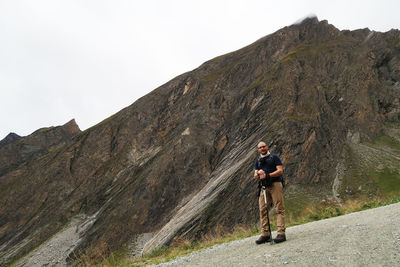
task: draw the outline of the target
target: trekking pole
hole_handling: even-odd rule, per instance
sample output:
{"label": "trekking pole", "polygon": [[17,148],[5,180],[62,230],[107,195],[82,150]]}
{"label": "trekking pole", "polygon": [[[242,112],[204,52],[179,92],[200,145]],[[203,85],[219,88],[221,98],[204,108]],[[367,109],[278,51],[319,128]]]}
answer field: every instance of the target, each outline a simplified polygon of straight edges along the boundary
{"label": "trekking pole", "polygon": [[269,241],[271,245],[274,243],[272,237],[271,227],[270,224],[269,211],[267,203],[266,192],[266,187],[264,186],[262,186],[263,194],[264,198],[265,206],[267,213],[268,229],[269,231],[270,241]]}

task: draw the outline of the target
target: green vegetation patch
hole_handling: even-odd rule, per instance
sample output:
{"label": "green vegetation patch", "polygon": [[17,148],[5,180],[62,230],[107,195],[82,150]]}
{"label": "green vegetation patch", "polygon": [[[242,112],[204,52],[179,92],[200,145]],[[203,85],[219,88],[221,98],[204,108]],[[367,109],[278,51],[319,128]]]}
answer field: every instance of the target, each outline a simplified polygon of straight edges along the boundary
{"label": "green vegetation patch", "polygon": [[213,82],[220,78],[222,74],[228,72],[232,67],[233,69],[233,64],[229,64],[223,67],[218,68],[210,72],[203,78],[205,82]]}
{"label": "green vegetation patch", "polygon": [[299,57],[301,57],[309,55],[315,52],[315,49],[316,47],[310,44],[301,44],[288,52],[281,60],[283,63],[297,59]]}
{"label": "green vegetation patch", "polygon": [[264,83],[264,82],[268,80],[268,76],[262,76],[260,77],[254,81],[247,87],[249,88],[246,88],[246,92],[251,90],[259,86]]}
{"label": "green vegetation patch", "polygon": [[328,54],[345,52],[346,48],[353,44],[349,40],[344,37],[338,37],[338,38],[321,43],[311,41],[307,43],[303,43],[299,45],[293,49],[288,52],[281,60],[282,63],[286,63],[297,59],[312,58],[317,59],[321,56]]}
{"label": "green vegetation patch", "polygon": [[300,217],[306,212],[306,208],[311,205],[312,201],[306,196],[301,194],[297,194],[299,195],[291,196],[285,198],[285,207],[287,216],[289,220],[296,220]]}
{"label": "green vegetation patch", "polygon": [[386,167],[381,171],[377,171],[373,172],[371,176],[376,183],[381,192],[380,193],[386,196],[400,196],[400,174],[398,170],[395,170],[388,167]]}
{"label": "green vegetation patch", "polygon": [[278,82],[278,77],[280,69],[281,71],[281,67],[280,63],[276,63],[270,67],[265,74],[261,76],[256,79],[248,86],[241,93],[246,94],[252,90],[256,88],[258,88],[264,85],[263,89],[266,90],[270,90],[268,89],[279,87],[280,85]]}
{"label": "green vegetation patch", "polygon": [[386,135],[382,135],[373,140],[373,142],[360,144],[355,146],[345,146],[345,152],[346,172],[343,178],[340,190],[340,197],[345,200],[348,199],[356,199],[364,196],[373,197],[371,196],[388,198],[398,196],[400,196],[400,166],[398,157],[400,156],[400,143],[395,139]]}
{"label": "green vegetation patch", "polygon": [[[383,156],[384,152],[383,151],[381,156],[377,157],[377,161],[374,165],[376,166],[370,166],[369,170],[369,174],[379,190],[379,194],[389,197],[398,196],[400,195],[400,170],[399,161],[395,155],[392,157],[386,154],[388,156]],[[378,136],[372,143],[365,144],[376,149],[389,152],[390,154],[400,155],[400,142],[390,136],[386,135]]]}
{"label": "green vegetation patch", "polygon": [[385,146],[397,151],[398,152],[400,153],[400,142],[393,138],[393,137],[385,135],[378,137],[374,140],[373,144],[369,144],[374,147]]}
{"label": "green vegetation patch", "polygon": [[310,116],[304,115],[290,115],[286,117],[288,120],[303,121],[308,121],[310,118]]}
{"label": "green vegetation patch", "polygon": [[344,214],[343,210],[338,206],[328,206],[326,207],[321,209],[316,212],[311,213],[307,216],[306,221],[314,221],[329,218],[339,216]]}

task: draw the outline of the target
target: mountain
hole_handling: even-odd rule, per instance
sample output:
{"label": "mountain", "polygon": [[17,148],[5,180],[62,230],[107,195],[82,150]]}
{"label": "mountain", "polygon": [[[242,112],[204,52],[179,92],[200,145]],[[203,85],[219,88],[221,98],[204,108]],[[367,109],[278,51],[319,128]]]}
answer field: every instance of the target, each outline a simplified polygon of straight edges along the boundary
{"label": "mountain", "polygon": [[8,170],[13,169],[23,163],[26,163],[40,156],[49,152],[50,150],[62,145],[66,142],[72,139],[74,135],[80,132],[80,130],[74,119],[62,126],[45,128],[43,128],[38,130],[26,137],[21,137],[14,133],[7,135],[4,139],[0,141],[0,176],[5,174]]}
{"label": "mountain", "polygon": [[[98,258],[124,247],[131,248],[146,239],[145,253],[181,237],[196,239],[217,227],[231,228],[238,224],[253,225],[258,223],[258,211],[255,180],[251,177],[253,162],[257,156],[256,147],[259,140],[274,140],[273,152],[279,154],[284,164],[285,177],[289,184],[285,194],[288,213],[294,214],[307,204],[329,199],[340,201],[354,197],[400,195],[400,100],[400,33],[397,29],[382,33],[368,30],[340,31],[326,21],[320,21],[315,17],[284,28],[241,49],[206,62],[194,70],[178,76],[114,115],[88,130],[75,134],[73,138],[23,163],[17,160],[0,177],[0,265],[20,257],[59,231],[73,219],[82,218],[81,238],[70,251],[70,262],[81,255]],[[16,149],[16,158],[26,158]],[[1,149],[0,158],[9,157],[4,155]]]}
{"label": "mountain", "polygon": [[11,133],[7,135],[4,139],[0,141],[0,148],[8,144],[12,143],[17,140],[21,138],[20,136],[14,133]]}

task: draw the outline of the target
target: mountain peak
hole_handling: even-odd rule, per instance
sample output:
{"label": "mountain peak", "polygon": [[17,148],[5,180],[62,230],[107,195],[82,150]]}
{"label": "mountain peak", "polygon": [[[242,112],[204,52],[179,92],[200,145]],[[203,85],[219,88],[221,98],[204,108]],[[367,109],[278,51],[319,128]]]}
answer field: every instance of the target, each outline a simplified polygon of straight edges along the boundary
{"label": "mountain peak", "polygon": [[22,137],[17,134],[12,132],[8,134],[4,139],[0,141],[0,147],[1,147],[8,144],[13,142],[21,138]]}
{"label": "mountain peak", "polygon": [[315,14],[311,14],[309,15],[301,18],[291,25],[308,24],[318,24],[319,22],[318,18]]}
{"label": "mountain peak", "polygon": [[61,127],[65,132],[71,135],[73,135],[80,132],[81,131],[78,125],[75,120],[76,119],[73,119],[61,126]]}
{"label": "mountain peak", "polygon": [[14,133],[10,133],[7,137],[0,142],[0,176],[2,175],[23,163],[34,159],[42,155],[47,153],[52,149],[60,146],[71,140],[74,136],[80,132],[80,130],[74,119],[61,126],[43,128],[39,129],[27,136],[22,137]]}

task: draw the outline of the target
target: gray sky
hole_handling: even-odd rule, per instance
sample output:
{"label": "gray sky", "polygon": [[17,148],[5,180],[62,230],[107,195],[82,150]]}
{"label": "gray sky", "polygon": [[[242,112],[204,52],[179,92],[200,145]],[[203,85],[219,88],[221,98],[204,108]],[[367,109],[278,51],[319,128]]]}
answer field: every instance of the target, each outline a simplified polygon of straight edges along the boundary
{"label": "gray sky", "polygon": [[183,1],[175,0],[147,0],[143,1],[125,0],[102,1],[98,0],[0,0],[0,141],[10,132],[25,136],[42,127],[62,125],[74,117],[82,131],[100,122],[181,73],[192,70],[211,58],[239,49],[283,27],[288,26],[311,14],[315,14],[319,20],[326,20],[341,30],[365,28],[383,32],[400,27],[400,2],[396,0],[318,1],[220,0]]}

